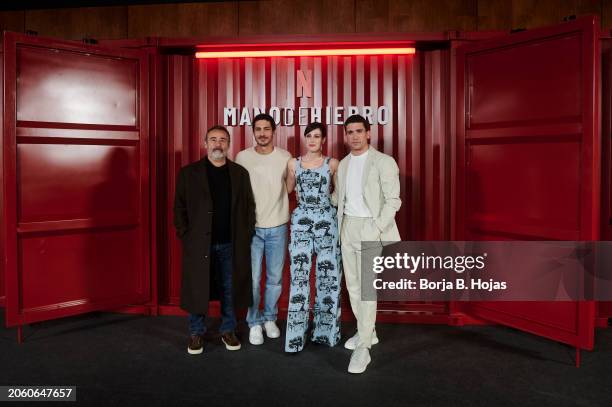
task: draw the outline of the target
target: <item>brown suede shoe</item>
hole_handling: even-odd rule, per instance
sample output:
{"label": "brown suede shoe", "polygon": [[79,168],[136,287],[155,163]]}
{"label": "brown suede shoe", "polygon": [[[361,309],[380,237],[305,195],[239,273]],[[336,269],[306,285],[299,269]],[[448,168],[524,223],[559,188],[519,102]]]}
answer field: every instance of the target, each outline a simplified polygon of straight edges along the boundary
{"label": "brown suede shoe", "polygon": [[190,338],[188,348],[188,353],[192,355],[196,355],[202,353],[204,349],[204,339],[202,335],[191,335]]}
{"label": "brown suede shoe", "polygon": [[238,350],[241,348],[241,344],[234,332],[228,332],[222,334],[222,340],[225,345],[226,349],[229,350],[233,351]]}

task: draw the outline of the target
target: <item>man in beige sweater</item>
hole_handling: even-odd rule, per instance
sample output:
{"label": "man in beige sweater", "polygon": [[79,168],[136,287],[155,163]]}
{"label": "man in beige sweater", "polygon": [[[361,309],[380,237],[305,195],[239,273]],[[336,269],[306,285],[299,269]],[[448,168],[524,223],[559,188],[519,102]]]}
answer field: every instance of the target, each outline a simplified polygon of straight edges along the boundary
{"label": "man in beige sweater", "polygon": [[[250,329],[249,340],[252,345],[262,345],[264,329],[268,338],[278,338],[281,332],[275,322],[278,314],[278,303],[281,293],[281,283],[287,246],[289,211],[288,196],[285,183],[287,163],[291,156],[288,151],[274,146],[274,133],[277,125],[269,114],[258,114],[253,120],[253,131],[256,145],[240,152],[236,157],[236,162],[248,170],[256,204],[256,225],[251,245],[251,259],[253,298],[253,305],[248,309],[247,320]],[[266,259],[266,278],[263,313],[260,309],[262,266],[264,254]]]}

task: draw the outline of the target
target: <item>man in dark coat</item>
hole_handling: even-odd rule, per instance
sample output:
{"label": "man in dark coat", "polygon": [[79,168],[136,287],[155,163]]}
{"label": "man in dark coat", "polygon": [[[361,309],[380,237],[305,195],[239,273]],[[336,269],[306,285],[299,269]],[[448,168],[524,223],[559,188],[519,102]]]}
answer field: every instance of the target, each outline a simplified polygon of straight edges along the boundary
{"label": "man in dark coat", "polygon": [[242,346],[235,334],[236,323],[235,308],[246,308],[252,304],[252,280],[250,262],[250,245],[255,226],[255,204],[248,171],[227,158],[230,141],[230,133],[223,126],[215,126],[207,131],[205,141],[207,156],[196,162],[181,168],[177,178],[174,209],[174,224],[183,249],[182,266],[181,308],[189,312],[190,338],[188,348],[188,354],[201,354],[204,347],[203,335],[206,329],[204,319],[208,309],[208,304],[216,289],[220,297],[222,322],[220,329],[222,340],[228,350],[238,350]]}

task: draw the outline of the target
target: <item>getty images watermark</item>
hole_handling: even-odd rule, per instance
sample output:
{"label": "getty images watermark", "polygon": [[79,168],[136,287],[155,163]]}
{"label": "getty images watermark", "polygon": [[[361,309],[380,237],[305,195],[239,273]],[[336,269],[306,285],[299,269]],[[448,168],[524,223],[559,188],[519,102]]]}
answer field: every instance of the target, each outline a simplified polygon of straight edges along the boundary
{"label": "getty images watermark", "polygon": [[396,243],[362,242],[362,300],[407,301],[580,301],[586,300],[612,301],[612,242],[522,241],[405,241]]}

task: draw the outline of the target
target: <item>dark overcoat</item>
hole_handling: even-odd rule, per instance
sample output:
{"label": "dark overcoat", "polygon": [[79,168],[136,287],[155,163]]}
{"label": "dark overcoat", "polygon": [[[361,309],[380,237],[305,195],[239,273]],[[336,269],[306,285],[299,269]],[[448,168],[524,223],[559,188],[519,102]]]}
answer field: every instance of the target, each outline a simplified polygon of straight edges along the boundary
{"label": "dark overcoat", "polygon": [[[207,156],[198,161],[180,169],[176,184],[174,210],[174,223],[178,237],[182,242],[181,308],[193,314],[205,314],[208,310],[208,304],[215,286],[211,283],[213,273],[210,272],[210,250],[212,227],[213,203],[208,184],[206,164]],[[252,305],[252,283],[250,246],[255,227],[255,204],[248,171],[228,158],[227,162],[231,185],[231,237],[233,245],[233,298],[235,308],[244,308]]]}

